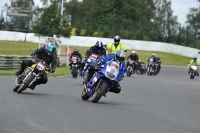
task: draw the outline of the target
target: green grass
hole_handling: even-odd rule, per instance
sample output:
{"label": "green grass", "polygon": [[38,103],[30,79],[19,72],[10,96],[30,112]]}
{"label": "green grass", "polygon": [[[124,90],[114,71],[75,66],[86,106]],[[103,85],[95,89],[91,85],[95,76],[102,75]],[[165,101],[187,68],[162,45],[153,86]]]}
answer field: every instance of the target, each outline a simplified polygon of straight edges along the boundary
{"label": "green grass", "polygon": [[[31,52],[38,48],[38,43],[23,42],[7,41],[0,41],[0,55],[16,55],[25,56],[30,55]],[[141,60],[146,63],[148,58],[149,58],[152,53],[155,52],[157,56],[161,58],[162,64],[166,65],[183,66],[187,66],[188,61],[192,59],[191,58],[174,54],[162,52],[150,51],[146,51],[136,50],[136,52]],[[53,74],[49,74],[49,76],[53,76],[66,75],[70,74],[69,68],[65,67],[57,67],[56,70],[57,71]],[[85,56],[85,52],[89,47],[74,46],[70,46],[71,49],[77,48],[82,55],[84,58]],[[0,70],[0,75],[15,75],[13,74],[17,71],[15,70]],[[62,46],[61,51],[61,53],[64,53],[65,49],[66,46]],[[128,50],[127,55],[126,53],[127,57],[131,52],[133,50]],[[93,45],[92,43],[91,46]]]}
{"label": "green grass", "polygon": [[[72,73],[69,71],[69,67],[57,67],[55,72],[53,74],[51,73],[47,76],[58,76],[69,75]],[[18,70],[0,70],[0,76],[12,76],[16,74],[14,73]]]}

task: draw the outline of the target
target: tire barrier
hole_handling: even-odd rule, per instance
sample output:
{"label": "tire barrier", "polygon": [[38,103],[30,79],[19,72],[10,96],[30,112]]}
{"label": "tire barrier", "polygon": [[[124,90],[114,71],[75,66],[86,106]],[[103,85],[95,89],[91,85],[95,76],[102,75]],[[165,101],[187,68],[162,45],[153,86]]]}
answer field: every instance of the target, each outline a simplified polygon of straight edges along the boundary
{"label": "tire barrier", "polygon": [[19,69],[21,61],[24,60],[32,60],[32,57],[30,56],[14,56],[0,55],[0,70],[6,70]]}

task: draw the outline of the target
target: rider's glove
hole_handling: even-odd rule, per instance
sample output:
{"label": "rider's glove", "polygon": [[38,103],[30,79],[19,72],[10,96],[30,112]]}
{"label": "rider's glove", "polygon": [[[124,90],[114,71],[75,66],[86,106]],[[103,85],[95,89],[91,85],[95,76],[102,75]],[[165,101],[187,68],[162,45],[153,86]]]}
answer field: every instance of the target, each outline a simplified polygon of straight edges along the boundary
{"label": "rider's glove", "polygon": [[124,77],[124,75],[120,77],[119,80],[120,82]]}
{"label": "rider's glove", "polygon": [[35,55],[36,57],[36,53],[34,52],[33,51],[30,55],[34,57]]}
{"label": "rider's glove", "polygon": [[55,71],[55,69],[50,69],[49,71],[50,73],[54,73]]}

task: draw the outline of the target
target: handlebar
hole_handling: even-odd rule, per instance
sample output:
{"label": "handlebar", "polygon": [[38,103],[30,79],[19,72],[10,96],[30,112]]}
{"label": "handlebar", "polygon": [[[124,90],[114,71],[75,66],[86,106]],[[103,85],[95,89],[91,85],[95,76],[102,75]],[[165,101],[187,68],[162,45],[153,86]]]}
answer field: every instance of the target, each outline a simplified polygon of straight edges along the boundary
{"label": "handlebar", "polygon": [[31,55],[36,61],[37,62],[42,62],[47,68],[47,70],[50,70],[50,66],[43,60],[38,58],[37,55]]}

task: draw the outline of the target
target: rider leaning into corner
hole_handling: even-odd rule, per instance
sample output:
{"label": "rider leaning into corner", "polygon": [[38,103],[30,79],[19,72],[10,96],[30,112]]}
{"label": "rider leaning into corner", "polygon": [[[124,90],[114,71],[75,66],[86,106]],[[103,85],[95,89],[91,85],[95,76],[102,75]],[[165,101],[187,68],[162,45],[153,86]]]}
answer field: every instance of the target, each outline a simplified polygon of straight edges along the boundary
{"label": "rider leaning into corner", "polygon": [[[133,72],[134,73],[136,69],[137,65],[138,60],[139,62],[139,57],[137,53],[136,55],[136,51],[133,50],[129,56],[128,56],[126,60],[130,59],[129,58],[133,61],[134,61],[134,67],[135,65]],[[127,61],[127,67],[128,65],[129,61],[128,63]]]}
{"label": "rider leaning into corner", "polygon": [[158,65],[158,69],[157,73],[159,73],[161,68],[161,61],[159,57],[157,57],[155,53],[152,53],[151,57],[147,60],[149,63],[150,58],[153,58],[153,62],[156,63],[157,61]]}
{"label": "rider leaning into corner", "polygon": [[[72,68],[72,60],[71,62],[72,56],[78,56],[79,60],[78,58],[78,62],[80,70],[81,71],[82,71],[82,57],[81,53],[79,53],[78,49],[75,48],[71,55],[69,61],[70,59],[69,67],[70,65],[70,71]],[[80,74],[79,76],[81,76],[81,73]]]}
{"label": "rider leaning into corner", "polygon": [[[189,69],[188,74],[189,74],[191,69],[191,65],[196,64],[199,69],[200,64],[199,60],[198,62],[196,55],[195,58],[194,56],[192,60],[190,60],[190,62],[188,64],[188,71]],[[199,74],[197,70],[197,75],[199,78]]]}
{"label": "rider leaning into corner", "polygon": [[119,81],[115,82],[114,83],[114,84],[110,89],[109,91],[117,94],[121,92],[121,87],[119,83],[124,77],[124,75],[127,69],[126,70],[126,65],[124,61],[125,59],[125,52],[122,50],[118,50],[116,53],[116,54],[109,55],[104,58],[101,63],[100,66],[102,66],[107,65],[105,64],[109,61],[115,61],[119,63],[120,67],[119,73],[118,76]]}
{"label": "rider leaning into corner", "polygon": [[[44,46],[40,48],[35,50],[35,51],[31,53],[31,56],[36,56],[40,59],[44,60],[47,64],[51,66],[51,67],[49,71],[50,73],[54,73],[56,68],[57,63],[56,59],[57,61],[57,54],[55,45],[53,41],[48,41],[50,42],[47,42]],[[29,67],[32,66],[35,62],[35,60],[23,60],[21,63],[20,69],[14,74],[17,76],[18,76],[22,74],[27,67],[28,65]],[[44,73],[42,74],[40,79],[34,82],[30,88],[33,90],[34,90],[35,86],[38,85],[42,84],[46,84],[48,80],[46,73]]]}
{"label": "rider leaning into corner", "polygon": [[121,39],[120,36],[119,37],[118,35],[114,37],[114,43],[111,43],[107,46],[108,54],[115,54],[116,52],[116,51],[120,50],[124,50],[122,51],[127,52],[126,48],[123,43],[122,45],[120,42]]}
{"label": "rider leaning into corner", "polygon": [[[95,54],[101,56],[103,55],[106,56],[106,51],[103,47],[103,43],[101,41],[97,41],[94,46],[90,47],[90,49],[88,49],[85,55],[86,55],[85,60],[86,60],[91,56],[89,55]],[[89,67],[89,70],[88,68],[86,65],[83,69],[82,74],[83,79],[84,77],[85,71],[88,69],[88,72],[86,80],[83,82],[88,83],[95,71],[96,70],[92,67]]]}

